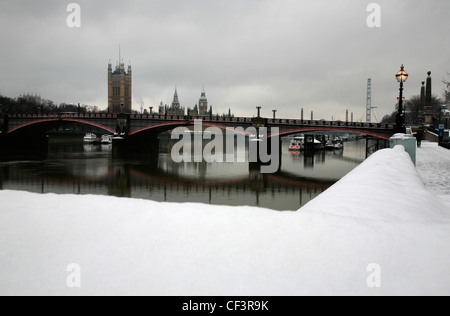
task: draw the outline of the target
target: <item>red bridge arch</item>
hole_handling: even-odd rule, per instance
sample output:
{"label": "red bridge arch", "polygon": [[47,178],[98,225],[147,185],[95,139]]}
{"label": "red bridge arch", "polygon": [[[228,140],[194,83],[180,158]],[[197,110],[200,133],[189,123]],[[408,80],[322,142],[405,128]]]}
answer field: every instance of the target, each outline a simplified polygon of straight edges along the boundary
{"label": "red bridge arch", "polygon": [[[88,121],[79,119],[71,118],[51,118],[47,119],[43,119],[29,122],[18,126],[11,129],[6,132],[6,134],[10,134],[18,131],[28,127],[39,125],[47,123],[55,123],[59,122],[72,123],[78,123],[93,126],[104,130],[110,133],[115,133],[115,130],[113,130],[103,125]],[[59,124],[55,124],[55,126],[61,125]]]}

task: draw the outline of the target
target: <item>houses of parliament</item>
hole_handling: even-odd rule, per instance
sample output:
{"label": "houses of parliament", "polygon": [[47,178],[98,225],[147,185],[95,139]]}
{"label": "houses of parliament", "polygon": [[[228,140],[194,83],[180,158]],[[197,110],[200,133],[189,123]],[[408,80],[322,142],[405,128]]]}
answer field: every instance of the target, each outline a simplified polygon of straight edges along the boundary
{"label": "houses of parliament", "polygon": [[174,115],[181,116],[185,115],[194,116],[212,116],[212,107],[208,107],[208,102],[205,91],[203,90],[198,104],[195,105],[193,109],[189,108],[187,109],[187,113],[185,108],[181,106],[178,95],[177,89],[176,88],[171,106],[165,105],[161,102],[158,109],[158,115]]}
{"label": "houses of parliament", "polygon": [[[132,114],[132,69],[130,64],[126,70],[124,62],[120,61],[116,66],[114,72],[110,61],[108,64],[108,113],[117,114],[119,113]],[[153,112],[152,107],[149,114],[170,115],[185,116],[183,115],[196,116],[212,116],[212,106],[208,106],[208,102],[204,88],[203,90],[198,103],[192,108],[188,108],[182,107],[180,103],[177,89],[175,88],[173,100],[170,106],[164,105],[162,101],[158,108],[157,112]],[[224,116],[232,116],[230,110],[228,114]],[[146,109],[145,112],[149,113]]]}
{"label": "houses of parliament", "polygon": [[132,72],[131,65],[128,65],[127,72],[125,69],[125,64],[120,61],[113,72],[111,63],[108,64],[108,113],[125,113],[130,114],[132,111]]}

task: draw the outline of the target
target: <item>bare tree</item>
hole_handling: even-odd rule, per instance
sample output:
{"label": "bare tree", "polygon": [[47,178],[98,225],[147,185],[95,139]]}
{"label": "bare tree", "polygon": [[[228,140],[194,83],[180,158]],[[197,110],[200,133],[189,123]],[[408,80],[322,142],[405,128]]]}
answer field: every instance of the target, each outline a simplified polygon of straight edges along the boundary
{"label": "bare tree", "polygon": [[[405,107],[405,121],[406,125],[416,125],[420,124],[421,120],[419,120],[420,116],[423,115],[423,105],[421,101],[420,96],[413,96],[406,101],[404,105]],[[432,101],[433,121],[439,121],[442,102],[440,99],[435,96],[432,96]],[[382,120],[381,123],[386,124],[391,123],[389,124],[395,123],[395,119],[397,112],[395,111],[391,114],[386,115]]]}

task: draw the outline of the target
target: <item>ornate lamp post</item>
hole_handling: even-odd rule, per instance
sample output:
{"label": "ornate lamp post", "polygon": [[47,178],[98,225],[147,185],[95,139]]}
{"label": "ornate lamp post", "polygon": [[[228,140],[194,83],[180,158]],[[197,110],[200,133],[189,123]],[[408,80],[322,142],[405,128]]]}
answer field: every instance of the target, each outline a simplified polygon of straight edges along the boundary
{"label": "ornate lamp post", "polygon": [[408,75],[404,69],[404,65],[402,64],[400,71],[396,74],[396,78],[399,83],[400,83],[400,87],[399,102],[398,111],[396,119],[396,129],[398,133],[405,133],[406,131],[405,125],[405,121],[403,105],[403,83],[407,80],[408,76]]}

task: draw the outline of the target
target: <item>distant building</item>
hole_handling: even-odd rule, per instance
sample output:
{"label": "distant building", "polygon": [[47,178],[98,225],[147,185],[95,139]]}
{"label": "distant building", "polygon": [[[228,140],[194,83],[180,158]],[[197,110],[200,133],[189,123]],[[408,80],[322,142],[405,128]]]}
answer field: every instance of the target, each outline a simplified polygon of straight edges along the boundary
{"label": "distant building", "polygon": [[221,115],[224,117],[232,118],[235,117],[233,113],[232,115],[231,109],[229,109],[228,113]]}
{"label": "distant building", "polygon": [[158,109],[158,113],[159,115],[163,115],[165,114],[165,110],[166,106],[165,107],[162,101],[161,102]]}
{"label": "distant building", "polygon": [[131,65],[128,66],[128,70],[126,72],[124,63],[119,61],[114,72],[112,70],[112,66],[110,62],[108,65],[108,113],[126,113],[128,114],[132,112],[132,74]]}
{"label": "distant building", "polygon": [[206,92],[203,90],[201,93],[201,97],[200,97],[198,105],[196,104],[193,109],[189,109],[188,107],[188,115],[193,116],[210,116],[210,112],[208,110],[208,101],[206,97]]}
{"label": "distant building", "polygon": [[173,101],[171,106],[167,108],[166,109],[166,114],[169,115],[174,116],[172,115],[180,116],[184,116],[185,114],[185,108],[181,107],[179,100],[177,89],[175,89],[175,91]]}
{"label": "distant building", "polygon": [[211,113],[208,113],[208,100],[207,100],[205,91],[203,90],[201,94],[201,96],[199,102],[199,116],[207,116]]}
{"label": "distant building", "polygon": [[188,108],[188,115],[191,116],[198,116],[199,114],[198,105],[196,104],[193,109]]}
{"label": "distant building", "polygon": [[43,99],[35,93],[35,95],[33,95],[29,93],[18,96],[20,97],[19,98],[19,101],[22,100],[28,103],[34,103],[39,105],[40,104],[43,102]]}

